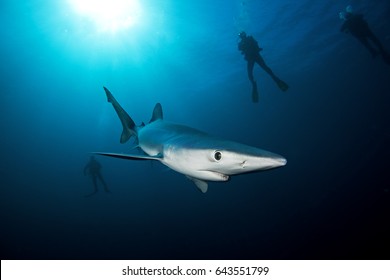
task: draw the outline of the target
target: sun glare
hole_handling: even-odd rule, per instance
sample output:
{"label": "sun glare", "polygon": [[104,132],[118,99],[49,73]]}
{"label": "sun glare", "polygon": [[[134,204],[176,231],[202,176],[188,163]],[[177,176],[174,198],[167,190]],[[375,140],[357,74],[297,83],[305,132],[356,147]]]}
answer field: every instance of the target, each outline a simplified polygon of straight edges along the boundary
{"label": "sun glare", "polygon": [[141,7],[138,0],[68,0],[71,5],[78,14],[85,17],[89,20],[94,23],[99,31],[107,31],[115,33],[121,30],[127,29],[139,23],[141,15]]}

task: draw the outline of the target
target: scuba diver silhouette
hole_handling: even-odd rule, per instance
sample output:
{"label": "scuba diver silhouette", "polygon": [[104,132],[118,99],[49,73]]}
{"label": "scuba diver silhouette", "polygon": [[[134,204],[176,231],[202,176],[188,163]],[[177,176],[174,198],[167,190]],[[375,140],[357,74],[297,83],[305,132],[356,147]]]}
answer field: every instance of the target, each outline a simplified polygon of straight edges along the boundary
{"label": "scuba diver silhouette", "polygon": [[[352,6],[346,6],[345,12],[343,11],[339,13],[339,17],[344,21],[341,27],[340,31],[345,33],[349,33],[360,41],[369,51],[374,58],[380,53],[384,61],[388,64],[390,64],[390,57],[377,37],[373,33],[367,23],[363,18],[363,14],[354,14],[353,11]],[[369,43],[369,39],[376,47],[375,49],[372,44]]]}
{"label": "scuba diver silhouette", "polygon": [[257,41],[251,36],[247,36],[245,32],[241,31],[238,36],[242,39],[238,44],[238,48],[244,56],[245,60],[247,60],[247,70],[249,79],[252,84],[252,101],[257,104],[258,100],[258,94],[256,81],[254,80],[253,73],[254,64],[257,63],[262,69],[268,73],[282,91],[287,91],[289,87],[285,82],[278,78],[266,64],[259,52],[263,49],[258,46]]}
{"label": "scuba diver silhouette", "polygon": [[110,192],[101,174],[101,164],[96,160],[94,156],[91,156],[89,161],[84,168],[83,172],[85,176],[87,175],[91,176],[93,183],[94,187],[94,191],[90,194],[85,196],[86,197],[92,196],[98,192],[97,182],[97,178],[100,180],[103,185],[106,192]]}

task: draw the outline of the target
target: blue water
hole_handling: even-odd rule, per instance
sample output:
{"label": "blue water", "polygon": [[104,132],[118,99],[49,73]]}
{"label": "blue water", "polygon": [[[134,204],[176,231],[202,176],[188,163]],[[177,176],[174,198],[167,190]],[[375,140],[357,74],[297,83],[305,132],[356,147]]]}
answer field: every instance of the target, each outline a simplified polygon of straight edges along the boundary
{"label": "blue water", "polygon": [[[1,43],[1,123],[1,204],[0,259],[390,259],[389,225],[390,181],[388,166],[390,135],[390,67],[378,57],[374,58],[351,36],[341,33],[338,12],[350,4],[365,17],[386,48],[390,49],[390,3],[386,1],[311,1],[307,0],[237,1],[140,1],[143,8],[141,22],[125,31],[99,32],[91,21],[75,13],[67,1],[4,1],[0,3]],[[161,101],[166,120],[188,125],[215,135],[268,150],[285,156],[289,162],[285,167],[265,172],[237,176],[225,183],[210,183],[208,194],[201,194],[188,179],[160,164],[99,157],[103,175],[112,193],[105,193],[100,185],[99,194],[85,198],[93,189],[91,179],[82,173],[92,151],[129,152],[131,144],[120,145],[121,124],[104,94],[102,86],[107,86],[136,122],[149,121],[154,104]],[[254,71],[260,94],[260,103],[251,103],[251,88],[246,72],[246,63],[237,48],[237,33],[242,30],[255,37],[263,49],[262,56],[275,73],[290,85],[288,92],[280,91],[270,77],[256,65]]]}

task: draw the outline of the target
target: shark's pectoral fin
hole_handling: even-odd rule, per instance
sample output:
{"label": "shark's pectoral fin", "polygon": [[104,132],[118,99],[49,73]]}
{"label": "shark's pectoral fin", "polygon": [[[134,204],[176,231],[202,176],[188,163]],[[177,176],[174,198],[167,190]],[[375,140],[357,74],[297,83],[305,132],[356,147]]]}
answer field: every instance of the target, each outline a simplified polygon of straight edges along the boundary
{"label": "shark's pectoral fin", "polygon": [[189,176],[185,176],[189,179],[194,182],[196,186],[202,193],[206,193],[208,189],[208,183],[206,181],[200,180]]}
{"label": "shark's pectoral fin", "polygon": [[162,159],[162,155],[159,154],[155,156],[143,155],[138,155],[124,154],[112,153],[108,153],[94,152],[94,154],[112,157],[124,159],[129,160],[160,160]]}

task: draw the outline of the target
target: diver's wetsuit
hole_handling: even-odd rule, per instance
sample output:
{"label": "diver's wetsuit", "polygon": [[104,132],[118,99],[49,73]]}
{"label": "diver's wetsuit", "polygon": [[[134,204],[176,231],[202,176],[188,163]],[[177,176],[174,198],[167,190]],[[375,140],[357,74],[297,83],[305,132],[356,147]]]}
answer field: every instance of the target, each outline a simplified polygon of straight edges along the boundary
{"label": "diver's wetsuit", "polygon": [[99,162],[93,157],[92,156],[90,160],[87,164],[84,169],[84,173],[86,176],[87,172],[92,178],[93,183],[94,187],[94,192],[90,195],[97,193],[98,191],[97,183],[97,179],[99,179],[103,185],[106,192],[110,192],[108,189],[107,185],[105,182],[103,177],[101,173],[101,166]]}
{"label": "diver's wetsuit", "polygon": [[266,71],[272,78],[277,84],[282,91],[286,91],[288,89],[288,85],[277,77],[272,71],[266,64],[264,60],[259,53],[262,49],[258,45],[257,41],[251,36],[241,36],[241,40],[238,45],[238,48],[244,56],[245,60],[247,60],[247,70],[249,79],[251,82],[254,90],[257,90],[257,86],[253,76],[253,72],[254,64],[256,63]]}
{"label": "diver's wetsuit", "polygon": [[[379,52],[386,61],[389,57],[388,53],[384,49],[381,43],[377,37],[373,33],[369,27],[367,22],[363,18],[363,14],[357,14],[347,13],[345,21],[341,27],[341,32],[349,33],[355,37],[369,50],[374,58]],[[376,45],[377,49],[376,49],[368,42],[368,38]]]}

